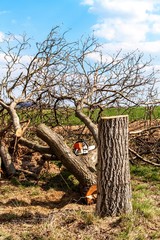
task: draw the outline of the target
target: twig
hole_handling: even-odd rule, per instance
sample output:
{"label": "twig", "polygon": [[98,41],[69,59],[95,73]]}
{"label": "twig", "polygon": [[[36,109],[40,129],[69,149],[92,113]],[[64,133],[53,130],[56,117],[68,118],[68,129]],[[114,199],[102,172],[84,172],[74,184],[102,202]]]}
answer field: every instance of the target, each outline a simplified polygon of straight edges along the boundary
{"label": "twig", "polygon": [[129,147],[129,151],[132,153],[137,157],[144,162],[145,162],[152,165],[160,167],[160,164],[155,163],[150,161],[146,159],[145,159],[136,152],[130,148]]}
{"label": "twig", "polygon": [[50,148],[51,147],[45,146],[44,146],[37,144],[32,141],[30,141],[22,137],[19,139],[19,143],[24,146],[26,146],[31,149],[32,149],[41,153],[52,154],[52,152]]}
{"label": "twig", "polygon": [[37,174],[34,173],[30,171],[18,168],[18,169],[15,170],[19,172],[23,172],[23,173],[33,177],[37,179],[38,178]]}
{"label": "twig", "polygon": [[145,129],[133,131],[130,131],[129,134],[137,134],[146,132],[152,130],[159,128],[160,128],[160,125],[155,126],[151,127]]}

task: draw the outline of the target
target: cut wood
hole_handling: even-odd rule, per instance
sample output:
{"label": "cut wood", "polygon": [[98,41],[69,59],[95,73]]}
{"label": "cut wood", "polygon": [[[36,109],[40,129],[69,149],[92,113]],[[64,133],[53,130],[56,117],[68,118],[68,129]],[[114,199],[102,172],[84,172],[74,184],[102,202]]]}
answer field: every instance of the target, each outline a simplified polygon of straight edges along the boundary
{"label": "cut wood", "polygon": [[115,216],[124,213],[132,213],[131,193],[130,174],[128,152],[128,116],[123,116],[118,116],[102,118],[99,123],[99,135],[98,158],[98,166],[97,194],[97,198],[96,211],[99,217],[111,216]]}
{"label": "cut wood", "polygon": [[13,163],[10,155],[8,151],[8,149],[3,141],[1,139],[0,150],[0,155],[6,171],[7,175],[10,176],[14,175],[16,172],[16,170]]}
{"label": "cut wood", "polygon": [[2,168],[1,170],[1,165],[2,161],[1,160],[1,155],[0,158],[0,177],[1,179]]}
{"label": "cut wood", "polygon": [[28,140],[22,137],[21,137],[18,142],[19,143],[22,145],[34,150],[35,151],[39,152],[43,154],[51,154],[51,150],[50,147],[46,146],[44,146],[34,143],[36,142],[30,141]]}
{"label": "cut wood", "polygon": [[58,158],[67,169],[75,176],[82,186],[86,187],[87,185],[88,187],[97,183],[97,178],[96,173],[94,168],[90,166],[89,162],[87,158],[90,158],[88,154],[87,157],[80,156],[76,156],[65,142],[62,136],[56,133],[44,124],[40,124],[37,128],[37,135],[50,146],[51,150]]}
{"label": "cut wood", "polygon": [[22,128],[19,128],[17,129],[15,134],[17,138],[21,137],[23,133]]}

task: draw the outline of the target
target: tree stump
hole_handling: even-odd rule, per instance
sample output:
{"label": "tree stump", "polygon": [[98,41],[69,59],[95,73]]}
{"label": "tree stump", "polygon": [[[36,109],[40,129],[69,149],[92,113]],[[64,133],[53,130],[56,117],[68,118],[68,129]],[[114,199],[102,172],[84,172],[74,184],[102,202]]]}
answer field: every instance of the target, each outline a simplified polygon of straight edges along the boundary
{"label": "tree stump", "polygon": [[99,130],[98,137],[99,135],[98,158],[98,164],[97,169],[98,173],[97,188],[97,199],[96,210],[97,214],[101,217],[110,216],[114,216],[118,215],[122,213],[129,213],[132,211],[131,196],[130,171],[129,167],[128,146],[128,116],[116,116],[114,117],[106,117],[101,119],[99,123]]}

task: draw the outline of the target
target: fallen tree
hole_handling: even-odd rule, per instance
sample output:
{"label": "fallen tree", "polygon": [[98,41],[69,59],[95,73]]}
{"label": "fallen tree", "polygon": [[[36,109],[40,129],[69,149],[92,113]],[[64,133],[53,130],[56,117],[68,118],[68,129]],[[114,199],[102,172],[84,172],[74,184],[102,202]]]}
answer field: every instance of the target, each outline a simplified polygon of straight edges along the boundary
{"label": "fallen tree", "polygon": [[8,151],[8,149],[4,141],[1,140],[0,149],[0,153],[1,159],[5,167],[5,169],[7,173],[8,176],[13,176],[16,172],[16,170],[12,161],[12,159]]}
{"label": "fallen tree", "polygon": [[[97,162],[93,160],[91,160],[94,154],[90,152],[88,155],[84,156],[76,156],[66,144],[62,136],[56,133],[44,124],[40,124],[37,128],[37,133],[38,137],[39,137],[49,145],[51,150],[69,171],[75,176],[82,186],[87,187],[89,187],[97,182],[97,178],[95,170],[94,162]],[[95,155],[95,159],[96,161],[96,157]],[[96,149],[94,152],[95,153]]]}

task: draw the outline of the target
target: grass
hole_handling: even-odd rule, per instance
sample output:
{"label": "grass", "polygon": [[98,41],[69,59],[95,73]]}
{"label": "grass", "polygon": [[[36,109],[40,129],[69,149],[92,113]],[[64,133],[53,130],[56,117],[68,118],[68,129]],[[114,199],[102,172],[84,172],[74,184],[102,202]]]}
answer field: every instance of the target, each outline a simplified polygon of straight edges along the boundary
{"label": "grass", "polygon": [[[138,107],[132,107],[128,108],[120,107],[115,108],[113,107],[106,108],[100,115],[101,116],[106,116],[125,115],[129,115],[129,119],[131,123],[132,122],[136,120],[144,120],[159,119],[160,117],[160,106],[155,106],[151,112],[146,108],[142,106]],[[23,109],[17,109],[17,112],[21,121],[21,122],[25,122],[29,120],[31,121],[30,124],[32,126],[36,126],[41,123],[45,123],[45,124],[53,127],[57,125],[54,112],[53,109],[26,109],[28,110],[21,108]],[[83,124],[81,120],[75,116],[75,112],[73,108],[69,108],[65,109],[61,108],[57,111],[57,117],[59,126],[60,125],[81,125]],[[91,118],[94,123],[97,123],[99,114],[99,109],[95,109],[92,113],[86,108],[83,110],[86,115],[90,115],[91,114]],[[6,126],[7,122],[9,123],[11,121],[9,116],[7,112],[2,112],[0,115],[1,122],[1,126]]]}
{"label": "grass", "polygon": [[148,168],[148,165],[132,165],[131,168],[131,173],[141,178],[142,180],[147,182],[152,181],[152,182],[156,181],[160,183],[160,171],[159,167],[155,167],[149,166]]}
{"label": "grass", "polygon": [[138,166],[131,166],[131,173],[133,197],[132,196],[133,208],[133,213],[128,215],[127,213],[117,217],[111,217],[99,218],[95,213],[95,205],[88,206],[81,204],[77,201],[75,196],[76,192],[76,185],[74,181],[73,176],[69,175],[68,171],[62,171],[63,180],[60,175],[48,175],[41,180],[38,185],[30,184],[24,184],[14,179],[3,184],[1,184],[0,193],[0,240],[36,240],[55,240],[59,239],[64,240],[75,240],[79,239],[84,240],[101,240],[105,239],[118,240],[150,240],[154,239],[158,240],[160,236],[159,230],[160,226],[160,216],[159,201],[160,197],[159,184],[160,177],[158,168],[150,166],[142,165]]}
{"label": "grass", "polygon": [[[138,107],[122,108],[124,107],[114,108],[112,107],[104,109],[104,110],[101,115],[102,116],[106,116],[125,115],[129,115],[129,118],[131,122],[136,120],[149,119],[152,117],[154,119],[160,118],[160,106],[155,106],[151,115],[149,112],[145,107]],[[52,109],[26,109],[18,109],[18,114],[22,122],[23,121],[28,121],[29,118],[31,121],[31,125],[37,125],[43,122],[44,123],[48,125],[53,126],[57,125],[56,121],[55,120],[55,115]],[[57,111],[57,117],[60,125],[81,125],[82,123],[75,115],[74,109],[72,108],[62,109],[61,107],[61,109]],[[94,122],[97,122],[97,119],[99,114],[99,110],[95,109],[92,113],[91,118]],[[3,122],[9,121],[8,120],[8,115],[5,115],[5,119],[3,116]],[[87,108],[86,109],[85,107],[84,112],[88,116],[89,112]]]}
{"label": "grass", "polygon": [[134,196],[133,205],[134,213],[135,211],[137,215],[143,216],[147,219],[154,219],[154,216],[158,214],[156,213],[158,209],[155,207],[153,207],[153,203],[152,200],[148,200],[144,198],[144,196],[140,194],[139,196],[135,198],[135,194]]}

